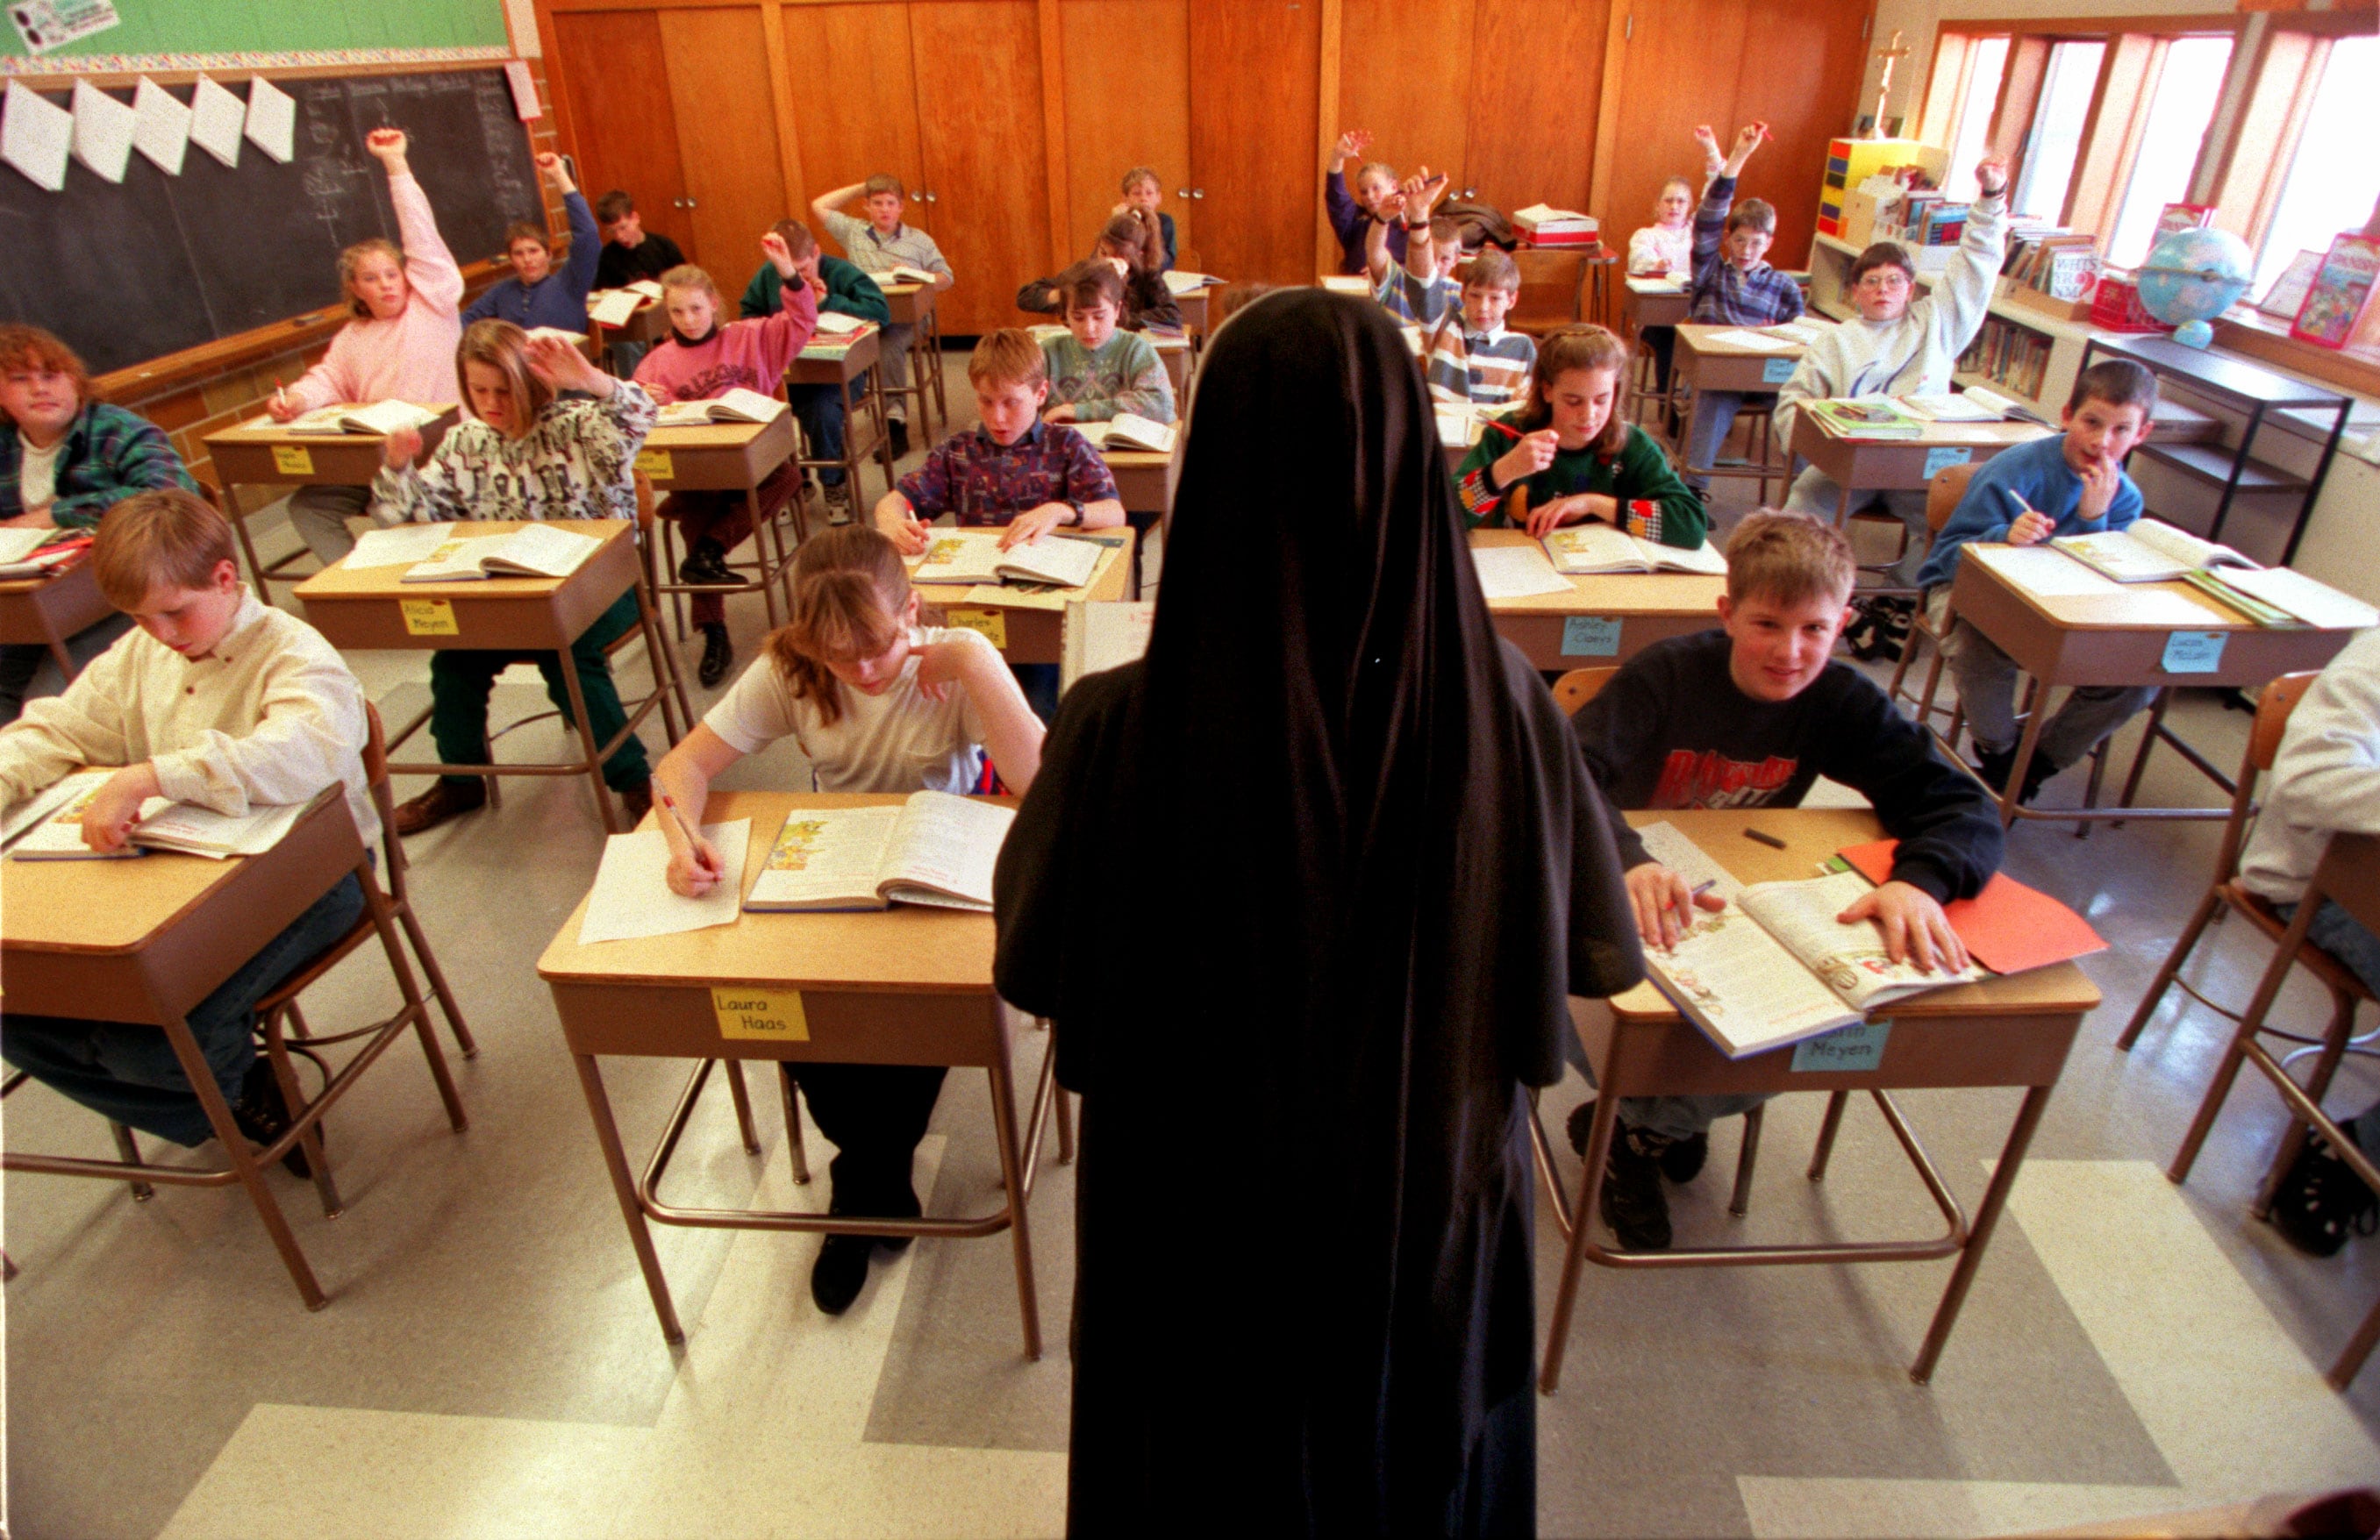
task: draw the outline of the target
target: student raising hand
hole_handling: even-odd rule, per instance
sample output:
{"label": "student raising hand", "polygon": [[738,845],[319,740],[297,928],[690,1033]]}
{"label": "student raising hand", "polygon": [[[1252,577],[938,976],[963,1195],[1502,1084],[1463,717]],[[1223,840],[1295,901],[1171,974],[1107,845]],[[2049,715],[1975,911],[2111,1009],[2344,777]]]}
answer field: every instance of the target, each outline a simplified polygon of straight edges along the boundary
{"label": "student raising hand", "polygon": [[2009,166],[2007,159],[2000,155],[1992,155],[1979,162],[1973,170],[1981,195],[1986,198],[1998,197],[2006,189],[2009,178]]}
{"label": "student raising hand", "polygon": [[765,257],[773,266],[782,281],[791,281],[795,275],[795,265],[784,239],[772,229],[760,237],[760,244]]}
{"label": "student raising hand", "polygon": [[562,157],[557,152],[539,152],[534,159],[540,174],[557,196],[566,197],[577,189]]}
{"label": "student raising hand", "polygon": [[1725,154],[1719,148],[1714,132],[1708,125],[1699,125],[1694,130],[1694,138],[1704,152],[1706,163],[1706,178],[1711,178],[1720,175],[1725,160]]}
{"label": "student raising hand", "polygon": [[410,140],[403,130],[392,127],[371,129],[365,138],[367,151],[382,162],[386,172],[392,176],[407,173],[408,168],[407,157]]}
{"label": "student raising hand", "polygon": [[1333,155],[1334,161],[1333,170],[1337,170],[1340,164],[1361,154],[1373,140],[1373,136],[1368,129],[1348,129],[1340,135],[1334,146]]}
{"label": "student raising hand", "polygon": [[578,391],[601,398],[609,396],[617,382],[614,377],[596,368],[576,346],[556,335],[531,333],[527,339],[523,351],[528,367],[542,381],[558,391]]}

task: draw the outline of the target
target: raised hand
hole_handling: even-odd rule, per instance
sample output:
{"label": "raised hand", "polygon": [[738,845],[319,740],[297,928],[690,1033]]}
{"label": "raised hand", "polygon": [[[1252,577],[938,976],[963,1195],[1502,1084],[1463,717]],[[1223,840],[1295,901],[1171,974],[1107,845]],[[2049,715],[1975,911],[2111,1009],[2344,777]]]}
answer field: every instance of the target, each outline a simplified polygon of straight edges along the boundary
{"label": "raised hand", "polygon": [[565,163],[559,154],[549,152],[535,155],[535,163],[541,176],[557,194],[565,196],[576,189]]}
{"label": "raised hand", "polygon": [[404,169],[410,140],[403,130],[392,127],[371,129],[366,136],[366,149],[393,174]]}
{"label": "raised hand", "polygon": [[420,434],[415,428],[398,428],[388,434],[383,443],[383,463],[389,469],[396,469],[412,463],[421,452],[423,442]]}
{"label": "raised hand", "polygon": [[2009,183],[2010,168],[2006,156],[1992,155],[1978,163],[1974,171],[1980,191],[1984,197],[1996,197],[2004,192]]}
{"label": "raised hand", "polygon": [[604,394],[610,379],[593,367],[579,349],[556,335],[530,335],[524,350],[530,370],[550,386],[562,390],[589,390]]}

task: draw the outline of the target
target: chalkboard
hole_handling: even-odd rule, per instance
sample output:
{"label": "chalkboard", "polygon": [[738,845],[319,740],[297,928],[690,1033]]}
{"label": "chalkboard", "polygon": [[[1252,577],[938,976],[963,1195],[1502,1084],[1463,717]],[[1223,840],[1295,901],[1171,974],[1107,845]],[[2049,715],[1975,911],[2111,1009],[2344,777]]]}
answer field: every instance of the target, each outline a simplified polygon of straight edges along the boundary
{"label": "chalkboard", "polygon": [[[98,374],[295,317],[339,300],[335,256],[346,245],[376,236],[399,236],[381,165],[363,148],[369,130],[393,125],[409,134],[409,164],[425,190],[448,249],[465,264],[500,253],[505,227],[516,219],[542,223],[542,203],[525,129],[501,70],[279,80],[297,102],[295,155],[285,166],[247,143],[234,170],[192,145],[178,176],[169,176],[136,152],[122,185],[109,184],[76,161],[62,193],[46,192],[12,169],[0,168],[0,315],[30,321],[61,335]],[[190,88],[168,88],[187,102]]]}

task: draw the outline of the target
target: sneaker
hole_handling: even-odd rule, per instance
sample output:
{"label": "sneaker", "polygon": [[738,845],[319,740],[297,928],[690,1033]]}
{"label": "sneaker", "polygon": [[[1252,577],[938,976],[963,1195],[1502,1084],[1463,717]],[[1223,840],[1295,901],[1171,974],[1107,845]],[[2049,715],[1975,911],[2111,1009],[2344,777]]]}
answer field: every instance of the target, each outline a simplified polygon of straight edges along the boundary
{"label": "sneaker", "polygon": [[2004,791],[2010,780],[2014,759],[2014,749],[1989,749],[1977,745],[1976,758],[1972,767],[1996,796]]}
{"label": "sneaker", "polygon": [[395,827],[401,837],[427,831],[455,817],[481,808],[488,798],[485,782],[478,779],[452,779],[441,777],[429,791],[399,806],[395,812]]}
{"label": "sneaker", "polygon": [[1633,1251],[1667,1250],[1671,1243],[1672,1234],[1666,1196],[1662,1189],[1662,1158],[1673,1141],[1650,1131],[1619,1124],[1603,1176],[1601,1190],[1602,1216],[1624,1249]]}
{"label": "sneaker", "polygon": [[847,484],[840,482],[824,487],[824,503],[831,526],[849,523],[853,515],[850,491]]}
{"label": "sneaker", "polygon": [[705,637],[704,651],[698,669],[698,680],[704,688],[715,687],[725,676],[734,660],[734,651],[725,624],[722,623],[710,623],[702,626]]}
{"label": "sneaker", "polygon": [[[259,1056],[245,1075],[239,1097],[231,1106],[234,1122],[243,1135],[260,1148],[268,1147],[286,1133],[294,1121],[268,1060]],[[291,1174],[302,1180],[310,1180],[311,1169],[301,1144],[291,1146],[281,1164]],[[322,1136],[319,1123],[315,1132]]]}
{"label": "sneaker", "polygon": [[681,584],[707,587],[737,587],[745,580],[725,564],[725,552],[714,541],[705,540],[694,543],[679,568],[678,578]]}
{"label": "sneaker", "polygon": [[[2310,1133],[2276,1192],[2270,1220],[2293,1247],[2312,1256],[2327,1257],[2340,1250],[2350,1234],[2371,1235],[2380,1229],[2380,1199],[2346,1163],[2324,1136]],[[2362,1144],[2355,1119],[2341,1122],[2341,1131]]]}
{"label": "sneaker", "polygon": [[640,822],[652,807],[654,796],[651,780],[649,775],[645,780],[620,790],[619,794],[626,818],[632,827]]}
{"label": "sneaker", "polygon": [[896,460],[907,456],[910,447],[908,434],[905,419],[893,417],[888,423],[888,430],[893,455]]}
{"label": "sneaker", "polygon": [[1682,1185],[1694,1182],[1706,1164],[1708,1152],[1707,1133],[1699,1133],[1690,1137],[1672,1141],[1660,1155],[1660,1164],[1663,1174],[1671,1182]]}

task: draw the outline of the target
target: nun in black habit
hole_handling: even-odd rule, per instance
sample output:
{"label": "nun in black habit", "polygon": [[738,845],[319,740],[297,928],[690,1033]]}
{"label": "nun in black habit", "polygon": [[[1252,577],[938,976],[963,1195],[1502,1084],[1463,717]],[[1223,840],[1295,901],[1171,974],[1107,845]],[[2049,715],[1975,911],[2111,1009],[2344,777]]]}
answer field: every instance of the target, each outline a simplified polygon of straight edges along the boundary
{"label": "nun in black habit", "polygon": [[1568,994],[1604,997],[1637,981],[1643,965],[1603,805],[1538,674],[1491,630],[1421,377],[1399,331],[1378,306],[1304,288],[1268,296],[1218,331],[1201,366],[1166,542],[1162,596],[1145,660],[1081,680],[1063,701],[997,869],[997,984],[1006,1000],[1053,1021],[1062,1084],[1082,1095],[1069,1534],[1526,1534],[1536,1532],[1531,1172],[1524,1088],[1560,1078]]}

